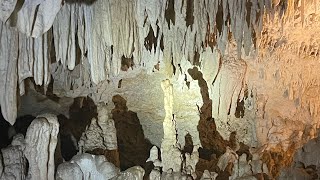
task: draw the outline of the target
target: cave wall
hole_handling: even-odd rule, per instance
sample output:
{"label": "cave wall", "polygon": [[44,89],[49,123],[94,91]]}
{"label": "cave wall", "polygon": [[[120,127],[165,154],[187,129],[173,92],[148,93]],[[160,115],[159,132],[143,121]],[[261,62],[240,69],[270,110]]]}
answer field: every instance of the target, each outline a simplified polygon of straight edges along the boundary
{"label": "cave wall", "polygon": [[[212,101],[210,109],[217,130],[224,140],[228,140],[232,132],[236,132],[237,143],[242,142],[261,154],[265,152],[291,152],[290,159],[293,155],[294,150],[318,135],[320,77],[317,71],[320,67],[318,38],[319,34],[319,2],[300,0],[270,1],[216,0],[194,1],[152,0],[122,1],[107,0],[87,1],[38,1],[34,3],[18,1],[0,5],[0,70],[1,76],[0,97],[1,111],[7,121],[13,124],[17,116],[17,98],[25,93],[25,79],[32,76],[36,85],[42,85],[45,92],[52,81],[52,92],[59,97],[75,98],[89,96],[97,104],[102,102],[106,104],[110,113],[113,108],[112,97],[117,94],[126,99],[128,108],[137,113],[146,137],[154,144],[160,147],[163,131],[162,123],[165,115],[161,81],[169,79],[173,87],[173,112],[176,125],[178,142],[183,146],[185,135],[189,132],[195,145],[201,143],[197,126],[200,119],[201,107],[208,101]],[[47,11],[48,7],[54,7],[52,11]]]}

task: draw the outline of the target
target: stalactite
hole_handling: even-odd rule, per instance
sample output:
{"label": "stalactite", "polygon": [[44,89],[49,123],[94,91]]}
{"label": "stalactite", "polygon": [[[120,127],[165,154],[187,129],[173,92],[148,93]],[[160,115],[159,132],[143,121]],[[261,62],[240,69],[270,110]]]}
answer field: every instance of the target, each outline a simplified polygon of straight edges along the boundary
{"label": "stalactite", "polygon": [[[167,1],[124,1],[118,2],[111,0],[107,1],[98,1],[92,4],[78,3],[67,3],[60,9],[61,1],[50,1],[32,2],[26,1],[17,12],[14,11],[15,1],[4,3],[2,19],[6,20],[11,12],[16,18],[9,18],[9,22],[26,35],[39,38],[33,40],[19,36],[19,78],[20,94],[24,93],[24,86],[23,79],[33,76],[37,85],[47,85],[50,79],[50,75],[48,70],[51,65],[49,56],[51,40],[53,37],[57,63],[61,62],[63,67],[73,71],[76,67],[76,61],[85,62],[86,58],[89,63],[89,72],[92,82],[96,85],[108,78],[117,76],[120,71],[121,64],[119,60],[122,56],[133,57],[135,66],[143,67],[151,72],[154,65],[160,62],[165,64],[169,76],[173,75],[170,69],[177,67],[183,59],[193,61],[195,53],[203,50],[202,45],[205,41],[207,25],[209,24],[217,39],[217,46],[223,56],[229,41],[229,33],[232,33],[232,37],[236,40],[239,56],[241,56],[243,47],[247,56],[259,37],[265,8],[267,13],[271,11],[271,1],[265,1],[202,1],[194,1],[188,5],[177,0],[172,4],[174,13],[173,21],[166,21],[165,17],[166,11],[169,5]],[[146,50],[143,43],[151,27],[156,41],[155,49]],[[193,23],[186,27],[186,16],[194,17]],[[67,83],[74,83],[75,79],[65,78],[65,87],[70,87]],[[52,38],[50,31],[41,37],[41,34],[49,30],[53,23]],[[76,56],[76,47],[80,48],[81,57]],[[188,6],[193,7],[193,11],[187,12]],[[85,74],[84,69],[80,68],[80,74]],[[76,81],[84,81],[84,75]],[[160,48],[163,39],[164,49]],[[288,1],[289,7],[292,7],[292,2]],[[253,31],[257,37],[252,37]],[[26,15],[34,18],[27,19]]]}
{"label": "stalactite", "polygon": [[0,20],[4,22],[9,18],[11,14],[14,10],[17,2],[17,0],[1,0],[0,3]]}
{"label": "stalactite", "polygon": [[18,33],[13,31],[2,23],[0,25],[0,33],[1,31],[0,38],[0,64],[1,71],[0,69],[1,76],[0,83],[1,81],[0,92],[0,98],[1,110],[4,117],[9,123],[14,124],[16,118],[17,110],[17,98],[16,100],[17,83],[18,79],[17,74],[17,69],[18,49],[15,47],[18,47]]}
{"label": "stalactite", "polygon": [[21,32],[29,36],[35,37],[39,37],[50,29],[52,25],[56,15],[59,12],[61,5],[62,0],[54,1],[48,0],[46,1],[24,1],[22,8],[18,7],[17,12],[13,12],[15,18],[10,18],[9,20],[9,24],[15,24],[15,27]]}

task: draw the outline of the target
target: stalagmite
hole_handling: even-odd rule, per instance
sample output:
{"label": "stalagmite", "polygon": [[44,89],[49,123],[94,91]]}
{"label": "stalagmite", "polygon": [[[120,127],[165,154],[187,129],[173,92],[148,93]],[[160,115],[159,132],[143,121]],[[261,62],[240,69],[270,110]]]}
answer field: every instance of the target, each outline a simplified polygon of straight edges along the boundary
{"label": "stalagmite", "polygon": [[166,172],[170,170],[170,169],[174,172],[181,172],[182,157],[181,153],[179,149],[176,137],[176,132],[175,121],[173,111],[173,98],[172,85],[169,80],[164,80],[161,84],[162,89],[164,93],[164,100],[165,118],[163,122],[164,136],[161,145],[161,154],[163,171]]}
{"label": "stalagmite", "polygon": [[110,150],[114,150],[118,148],[117,143],[116,130],[114,120],[108,118],[108,110],[106,105],[102,104],[101,103],[98,107],[98,123],[100,126],[103,132],[103,141],[106,148],[106,149]]}
{"label": "stalagmite", "polygon": [[83,179],[84,176],[82,171],[80,167],[77,163],[64,163],[58,166],[56,176],[56,180],[74,180]]}
{"label": "stalagmite", "polygon": [[210,179],[211,180],[215,180],[218,175],[217,173],[213,172],[210,173],[208,170],[205,170],[201,178],[199,179],[201,180],[205,180]]}
{"label": "stalagmite", "polygon": [[101,105],[99,106],[98,107],[98,119],[94,118],[91,120],[91,124],[90,125],[82,135],[81,140],[80,138],[79,144],[80,152],[84,152],[91,151],[95,149],[99,149],[115,150],[118,148],[117,145],[116,129],[115,126],[113,119],[109,119],[108,116],[108,110],[106,106],[105,105]]}
{"label": "stalagmite", "polygon": [[224,154],[220,157],[217,165],[220,169],[220,170],[224,171],[228,165],[230,163],[235,164],[238,158],[238,155],[231,149],[229,148],[231,147],[227,147],[225,154]]}
{"label": "stalagmite", "polygon": [[84,180],[100,180],[111,179],[117,176],[119,172],[119,169],[117,168],[111,163],[106,160],[104,156],[96,156],[85,153],[78,155],[74,156],[70,162],[65,162],[59,165],[59,166],[57,170],[57,179],[60,180],[83,179]]}
{"label": "stalagmite", "polygon": [[155,167],[156,168],[162,167],[162,164],[160,160],[159,161],[158,152],[159,154],[158,149],[156,146],[153,146],[150,150],[150,155],[146,162],[147,162],[151,161]]}
{"label": "stalagmite", "polygon": [[119,176],[116,177],[115,180],[128,180],[126,179],[135,180],[139,180],[143,179],[144,173],[145,173],[144,169],[139,166],[136,166],[132,167],[123,172],[121,172]]}
{"label": "stalagmite", "polygon": [[160,170],[154,169],[150,172],[149,176],[149,180],[160,180],[161,179],[161,175]]}
{"label": "stalagmite", "polygon": [[27,179],[54,179],[55,168],[54,165],[54,155],[57,143],[57,137],[59,130],[59,124],[56,116],[49,114],[45,114],[39,116],[33,120],[31,124],[28,128],[25,140],[26,142],[26,147],[24,153],[29,163],[29,170],[28,174]]}
{"label": "stalagmite", "polygon": [[[23,151],[25,147],[23,135],[19,134],[15,136],[14,135],[11,145],[6,148],[2,149],[1,148],[2,156],[1,162],[0,173],[0,180],[25,180],[25,173],[27,170],[27,161],[24,155]],[[3,163],[3,170],[2,167],[2,161]]]}
{"label": "stalagmite", "polygon": [[162,164],[160,160],[159,161],[158,152],[158,148],[155,146],[153,146],[150,150],[150,155],[148,159],[147,158],[147,162],[152,162],[154,166],[154,170],[153,168],[149,175],[149,179],[152,180],[160,180],[161,178],[160,167],[162,167]]}
{"label": "stalagmite", "polygon": [[185,170],[188,172],[186,173],[194,178],[192,179],[196,179],[197,176],[195,172],[196,168],[196,164],[198,163],[199,159],[199,151],[198,153],[199,144],[198,146],[194,146],[193,149],[192,153],[191,154],[187,153],[185,155],[186,162],[185,163]]}

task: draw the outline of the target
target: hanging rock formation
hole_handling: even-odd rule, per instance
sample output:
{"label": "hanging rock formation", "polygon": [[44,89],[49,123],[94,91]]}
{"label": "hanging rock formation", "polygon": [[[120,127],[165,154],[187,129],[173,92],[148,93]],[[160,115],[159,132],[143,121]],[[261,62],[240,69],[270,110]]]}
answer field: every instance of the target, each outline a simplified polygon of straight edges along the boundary
{"label": "hanging rock formation", "polygon": [[[142,0],[136,1],[124,1],[118,2],[113,0],[103,1],[99,0],[91,4],[83,3],[65,3],[61,8],[61,1],[25,1],[22,5],[19,0],[11,17],[7,23],[2,23],[4,37],[11,37],[9,41],[3,41],[3,49],[9,49],[10,41],[19,43],[11,47],[20,47],[19,49],[13,48],[10,54],[3,52],[3,54],[13,55],[19,52],[18,64],[18,68],[12,64],[11,69],[5,68],[4,72],[13,73],[13,79],[19,77],[19,85],[21,94],[23,94],[23,80],[28,77],[34,77],[36,84],[48,86],[51,72],[63,90],[71,90],[80,93],[76,89],[88,88],[92,83],[97,84],[107,78],[119,75],[121,67],[121,61],[112,61],[112,59],[119,59],[123,56],[128,58],[133,56],[133,64],[145,69],[150,73],[159,62],[165,64],[161,67],[165,68],[167,75],[173,76],[172,67],[178,67],[181,62],[188,60],[192,61],[196,56],[195,52],[201,52],[202,44],[208,43],[207,38],[209,32],[216,32],[215,37],[218,49],[214,50],[224,54],[227,44],[229,30],[233,35],[238,46],[237,52],[241,55],[241,48],[251,50],[256,37],[251,37],[251,33],[258,34],[261,30],[264,10],[270,11],[271,2],[256,2],[245,2],[240,0],[234,1],[196,1],[190,4],[174,1],[146,1]],[[55,50],[56,62],[51,65],[50,48]],[[34,39],[18,33],[7,27],[11,24],[25,35],[39,38]],[[2,110],[8,121],[14,122],[14,111],[10,117],[8,112]],[[149,34],[155,37],[152,41],[144,40]],[[7,87],[14,91],[17,89],[17,83]],[[192,24],[187,24],[186,20],[191,15],[193,19]],[[12,57],[3,57],[4,65]],[[124,9],[125,16],[119,15],[119,9]],[[252,6],[250,10],[245,9],[247,4]],[[21,40],[13,40],[14,35]],[[7,6],[13,8],[14,2]],[[73,74],[74,78],[65,78]],[[53,36],[54,41],[53,46],[51,42]],[[189,13],[189,6],[193,7]],[[82,64],[75,64],[78,60]],[[48,31],[51,25],[53,30]],[[239,11],[235,12],[235,6]],[[231,28],[228,30],[228,23]]]}

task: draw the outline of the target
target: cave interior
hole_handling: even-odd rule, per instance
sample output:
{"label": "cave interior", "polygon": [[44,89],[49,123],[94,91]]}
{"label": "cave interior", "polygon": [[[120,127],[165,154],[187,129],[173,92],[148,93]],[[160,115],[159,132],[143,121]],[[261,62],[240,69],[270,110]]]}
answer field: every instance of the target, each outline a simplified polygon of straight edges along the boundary
{"label": "cave interior", "polygon": [[320,64],[320,0],[314,0],[36,0],[0,0],[0,180],[181,180],[314,180],[320,178]]}

